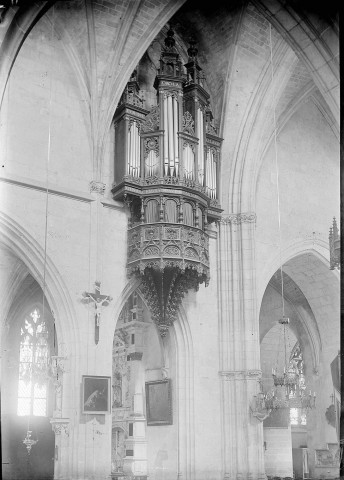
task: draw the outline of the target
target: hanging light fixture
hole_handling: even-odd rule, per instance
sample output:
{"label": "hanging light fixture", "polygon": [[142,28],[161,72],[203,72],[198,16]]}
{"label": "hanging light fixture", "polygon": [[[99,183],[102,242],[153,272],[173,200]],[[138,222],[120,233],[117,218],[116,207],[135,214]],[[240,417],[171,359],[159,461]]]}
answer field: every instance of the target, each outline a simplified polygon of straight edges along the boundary
{"label": "hanging light fixture", "polygon": [[339,231],[335,217],[333,217],[333,222],[331,228],[330,226],[329,239],[330,261],[330,269],[332,270],[336,269],[340,270],[340,260],[341,256],[340,253],[341,247]]}
{"label": "hanging light fixture", "polygon": [[23,444],[25,444],[27,451],[28,455],[30,455],[32,447],[33,446],[37,443],[38,440],[34,440],[31,438],[32,432],[31,430],[27,430],[27,433],[25,439],[23,440]]}
{"label": "hanging light fixture", "polygon": [[[290,348],[289,339],[289,329],[290,319],[285,314],[284,287],[284,281],[282,257],[281,251],[282,245],[279,182],[279,175],[277,146],[276,105],[274,93],[274,89],[272,87],[274,128],[275,165],[276,173],[277,195],[278,225],[280,254],[281,297],[282,301],[282,317],[277,321],[280,325],[281,335],[283,343],[283,349],[278,349],[276,363],[272,370],[273,388],[269,391],[264,393],[262,383],[260,383],[261,392],[254,396],[254,401],[251,407],[252,415],[261,421],[268,417],[272,411],[280,409],[292,409],[296,408],[301,409],[302,415],[307,414],[308,410],[315,408],[316,400],[316,394],[310,390],[308,394],[303,373],[298,366],[300,359],[293,355],[289,355]],[[271,82],[273,87],[274,81],[272,47],[271,28],[270,23],[270,51],[271,73]],[[283,366],[279,367],[279,355],[282,350],[284,354]]]}
{"label": "hanging light fixture", "polygon": [[302,409],[303,413],[307,413],[309,409],[315,408],[316,400],[316,393],[307,389],[303,372],[303,364],[300,347],[295,354],[291,354],[288,359],[289,328],[290,319],[284,315],[278,322],[281,326],[281,333],[283,337],[283,349],[284,355],[283,370],[278,364],[278,356],[275,365],[272,369],[273,387],[264,397],[265,404],[267,409],[272,410],[283,408],[289,409],[294,408]]}

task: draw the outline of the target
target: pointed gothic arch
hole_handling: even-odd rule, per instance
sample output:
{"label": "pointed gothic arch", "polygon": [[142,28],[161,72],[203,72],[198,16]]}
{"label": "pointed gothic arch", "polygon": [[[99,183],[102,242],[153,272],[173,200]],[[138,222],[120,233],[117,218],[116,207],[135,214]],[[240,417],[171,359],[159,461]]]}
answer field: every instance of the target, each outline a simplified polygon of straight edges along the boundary
{"label": "pointed gothic arch", "polygon": [[[58,339],[60,344],[63,344],[68,347],[70,341],[77,345],[76,339],[77,335],[76,320],[76,315],[70,293],[58,270],[48,255],[45,257],[44,250],[28,231],[23,228],[17,221],[3,213],[0,213],[0,243],[3,244],[26,266],[27,270],[41,287],[43,285],[44,269],[44,264],[46,270],[45,283],[46,281],[45,295],[52,311],[54,312]],[[73,354],[77,355],[77,351]]]}

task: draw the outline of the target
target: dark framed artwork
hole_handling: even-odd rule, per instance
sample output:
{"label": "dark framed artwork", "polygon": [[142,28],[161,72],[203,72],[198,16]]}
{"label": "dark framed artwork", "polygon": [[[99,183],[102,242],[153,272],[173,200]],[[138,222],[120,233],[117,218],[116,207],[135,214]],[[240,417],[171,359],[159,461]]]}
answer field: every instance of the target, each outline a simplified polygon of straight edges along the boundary
{"label": "dark framed artwork", "polygon": [[172,418],[172,408],[171,387],[171,383],[169,379],[158,381],[146,382],[145,386],[146,394],[146,406],[147,426],[170,425],[173,423]]}
{"label": "dark framed artwork", "polygon": [[82,378],[82,413],[87,414],[104,414],[111,413],[111,377],[103,376],[92,376],[84,375]]}

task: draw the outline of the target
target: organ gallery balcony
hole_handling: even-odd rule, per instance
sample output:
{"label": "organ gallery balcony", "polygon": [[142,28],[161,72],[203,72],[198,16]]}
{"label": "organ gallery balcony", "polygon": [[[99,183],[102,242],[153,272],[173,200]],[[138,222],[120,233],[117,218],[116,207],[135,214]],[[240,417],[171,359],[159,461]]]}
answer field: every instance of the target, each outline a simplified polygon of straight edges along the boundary
{"label": "organ gallery balcony", "polygon": [[198,228],[175,223],[163,223],[145,224],[137,225],[129,229],[128,234],[128,271],[130,276],[137,271],[143,274],[146,268],[163,271],[169,268],[176,268],[181,272],[185,272],[186,269],[191,269],[197,272],[198,276],[203,277],[206,283],[209,279],[209,244],[208,237],[203,231]]}

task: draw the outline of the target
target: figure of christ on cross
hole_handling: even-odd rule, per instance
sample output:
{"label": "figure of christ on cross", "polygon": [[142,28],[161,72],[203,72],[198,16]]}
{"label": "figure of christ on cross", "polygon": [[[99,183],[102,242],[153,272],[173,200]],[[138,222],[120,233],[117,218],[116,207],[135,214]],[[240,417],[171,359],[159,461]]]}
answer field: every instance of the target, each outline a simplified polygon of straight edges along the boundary
{"label": "figure of christ on cross", "polygon": [[97,344],[99,340],[99,331],[101,312],[103,306],[108,306],[112,299],[112,297],[105,295],[100,294],[100,288],[101,282],[97,281],[95,283],[95,293],[89,292],[84,292],[82,296],[86,299],[87,303],[93,302],[95,306],[95,343]]}

